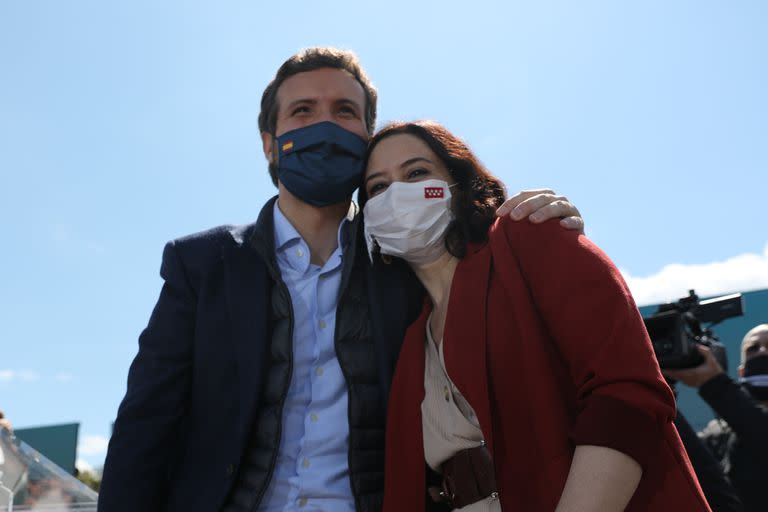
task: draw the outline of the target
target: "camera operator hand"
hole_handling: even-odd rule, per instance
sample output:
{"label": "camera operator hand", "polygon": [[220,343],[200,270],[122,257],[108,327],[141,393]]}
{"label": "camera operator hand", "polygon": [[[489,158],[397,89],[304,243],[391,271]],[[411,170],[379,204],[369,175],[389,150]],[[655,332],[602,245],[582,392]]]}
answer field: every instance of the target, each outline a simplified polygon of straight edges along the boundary
{"label": "camera operator hand", "polygon": [[709,348],[698,344],[697,348],[704,358],[704,362],[700,365],[696,367],[688,369],[664,369],[661,373],[670,378],[682,382],[686,385],[691,387],[698,388],[711,379],[716,376],[723,373],[724,371]]}

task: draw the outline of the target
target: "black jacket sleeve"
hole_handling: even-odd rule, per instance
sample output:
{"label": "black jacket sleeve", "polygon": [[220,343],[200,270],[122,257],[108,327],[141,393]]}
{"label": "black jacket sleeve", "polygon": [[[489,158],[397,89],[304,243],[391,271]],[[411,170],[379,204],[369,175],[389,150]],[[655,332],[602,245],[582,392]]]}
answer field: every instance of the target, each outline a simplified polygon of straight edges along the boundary
{"label": "black jacket sleeve", "polygon": [[768,430],[768,412],[754,400],[735,382],[727,375],[723,373],[711,379],[699,388],[699,394],[721,418],[725,420],[741,441],[756,456],[768,458],[768,440],[765,435]]}
{"label": "black jacket sleeve", "polygon": [[165,502],[171,462],[180,419],[184,413],[189,393],[195,309],[195,298],[174,242],[165,246],[160,274],[165,282],[148,324],[139,339],[139,350],[129,370],[126,394],[119,408],[108,450],[100,492],[98,510],[108,512],[123,510],[162,510]]}
{"label": "black jacket sleeve", "polygon": [[720,464],[706,447],[683,415],[679,410],[674,422],[706,498],[713,512],[743,512],[743,506],[733,486],[729,483]]}

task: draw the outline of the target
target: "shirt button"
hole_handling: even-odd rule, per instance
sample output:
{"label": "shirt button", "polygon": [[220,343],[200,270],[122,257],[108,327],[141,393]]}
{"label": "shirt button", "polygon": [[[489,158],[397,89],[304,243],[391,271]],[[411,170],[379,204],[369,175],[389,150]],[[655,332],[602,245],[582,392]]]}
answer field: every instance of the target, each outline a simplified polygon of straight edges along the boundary
{"label": "shirt button", "polygon": [[302,460],[302,467],[305,468],[305,469],[310,467],[310,460],[306,458]]}
{"label": "shirt button", "polygon": [[321,329],[325,329],[327,325],[325,321],[321,319],[319,322],[319,326]]}
{"label": "shirt button", "polygon": [[319,419],[317,414],[313,413],[311,415],[310,413],[310,418],[311,422],[316,423],[318,420]]}
{"label": "shirt button", "polygon": [[316,376],[322,376],[324,373],[324,369],[321,367],[317,367],[315,371]]}
{"label": "shirt button", "polygon": [[298,506],[300,507],[304,507],[307,503],[308,502],[307,498],[300,498],[298,501]]}
{"label": "shirt button", "polygon": [[303,251],[303,250],[299,248],[296,252],[297,257],[303,257],[304,252]]}

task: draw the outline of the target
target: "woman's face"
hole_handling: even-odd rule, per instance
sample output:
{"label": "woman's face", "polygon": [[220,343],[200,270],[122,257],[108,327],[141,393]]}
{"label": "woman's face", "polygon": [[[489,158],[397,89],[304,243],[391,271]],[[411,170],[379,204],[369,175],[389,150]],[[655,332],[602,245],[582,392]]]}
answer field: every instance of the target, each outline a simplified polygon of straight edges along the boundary
{"label": "woman's face", "polygon": [[416,182],[428,179],[438,179],[446,181],[450,186],[454,181],[445,165],[429,147],[426,143],[416,136],[408,134],[395,134],[387,137],[380,141],[373,150],[369,157],[364,179],[364,187],[369,199],[385,191],[391,182]]}

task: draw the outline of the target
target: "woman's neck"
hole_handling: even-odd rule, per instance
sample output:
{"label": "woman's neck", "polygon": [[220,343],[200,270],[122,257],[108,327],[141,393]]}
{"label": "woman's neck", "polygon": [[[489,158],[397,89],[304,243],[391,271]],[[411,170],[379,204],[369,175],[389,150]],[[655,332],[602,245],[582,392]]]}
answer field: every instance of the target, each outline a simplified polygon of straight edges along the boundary
{"label": "woman's neck", "polygon": [[433,308],[432,317],[430,323],[433,338],[438,346],[441,342],[443,337],[443,329],[447,312],[452,281],[459,259],[447,252],[433,262],[425,265],[417,265],[411,264],[412,269],[426,290],[432,302]]}

